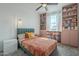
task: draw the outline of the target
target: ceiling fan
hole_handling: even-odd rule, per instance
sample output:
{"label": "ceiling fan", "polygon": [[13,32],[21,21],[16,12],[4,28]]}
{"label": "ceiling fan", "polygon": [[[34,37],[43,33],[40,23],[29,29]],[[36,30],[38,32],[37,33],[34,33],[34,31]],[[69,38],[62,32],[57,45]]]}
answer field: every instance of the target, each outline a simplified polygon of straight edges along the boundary
{"label": "ceiling fan", "polygon": [[43,7],[43,9],[44,7],[47,12],[48,10],[47,6],[50,5],[58,5],[58,3],[40,3],[41,5],[35,10],[37,11],[41,8]]}

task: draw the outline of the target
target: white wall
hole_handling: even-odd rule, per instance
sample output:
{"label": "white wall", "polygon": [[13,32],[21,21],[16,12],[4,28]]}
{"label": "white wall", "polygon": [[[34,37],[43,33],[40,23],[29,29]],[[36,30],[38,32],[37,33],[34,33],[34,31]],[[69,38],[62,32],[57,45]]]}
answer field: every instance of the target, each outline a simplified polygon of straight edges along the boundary
{"label": "white wall", "polygon": [[39,33],[39,22],[38,13],[35,12],[35,7],[36,9],[35,4],[0,4],[0,43],[1,41],[0,46],[0,52],[2,49],[2,40],[13,39],[11,38],[16,38],[16,23],[17,17],[22,19],[23,24],[22,25],[21,27],[24,28],[34,28],[35,29],[35,33]]}

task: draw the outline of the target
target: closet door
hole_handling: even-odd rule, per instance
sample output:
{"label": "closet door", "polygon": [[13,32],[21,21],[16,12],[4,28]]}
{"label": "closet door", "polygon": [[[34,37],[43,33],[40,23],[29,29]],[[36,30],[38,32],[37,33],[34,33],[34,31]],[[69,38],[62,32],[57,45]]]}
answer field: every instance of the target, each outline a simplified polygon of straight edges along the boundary
{"label": "closet door", "polygon": [[70,45],[76,47],[78,47],[78,42],[77,44],[78,40],[78,31],[76,30],[71,30],[70,37]]}
{"label": "closet door", "polygon": [[70,41],[69,42],[70,38],[70,30],[64,30],[63,32],[62,30],[61,37],[61,43],[69,45]]}

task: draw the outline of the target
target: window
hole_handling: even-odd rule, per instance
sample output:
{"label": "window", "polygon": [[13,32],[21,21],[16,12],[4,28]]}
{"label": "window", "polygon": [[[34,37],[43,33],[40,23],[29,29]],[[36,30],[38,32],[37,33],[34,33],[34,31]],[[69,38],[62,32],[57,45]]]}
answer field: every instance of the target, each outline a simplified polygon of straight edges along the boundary
{"label": "window", "polygon": [[53,31],[58,31],[58,23],[57,14],[53,14],[52,16],[51,14],[50,25],[50,29]]}
{"label": "window", "polygon": [[60,21],[59,17],[60,19],[60,14],[56,12],[57,13],[54,13],[48,14],[47,19],[48,25],[47,25],[49,29],[47,30],[52,31],[60,31]]}

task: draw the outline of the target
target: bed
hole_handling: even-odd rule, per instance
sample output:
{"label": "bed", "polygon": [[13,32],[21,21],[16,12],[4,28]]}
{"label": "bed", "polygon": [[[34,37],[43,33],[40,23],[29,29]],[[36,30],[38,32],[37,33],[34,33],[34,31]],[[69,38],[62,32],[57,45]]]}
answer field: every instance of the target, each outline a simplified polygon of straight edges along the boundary
{"label": "bed", "polygon": [[[34,56],[47,56],[51,54],[53,51],[54,53],[54,51],[57,47],[57,41],[53,39],[50,39],[42,37],[37,37],[37,36],[29,40],[28,38],[24,38],[18,39],[19,43],[20,46],[22,50],[26,52],[28,54]],[[17,33],[18,35],[23,33],[26,32],[34,32],[34,29],[29,28],[31,29],[25,29],[19,28],[18,30],[17,28]]]}

